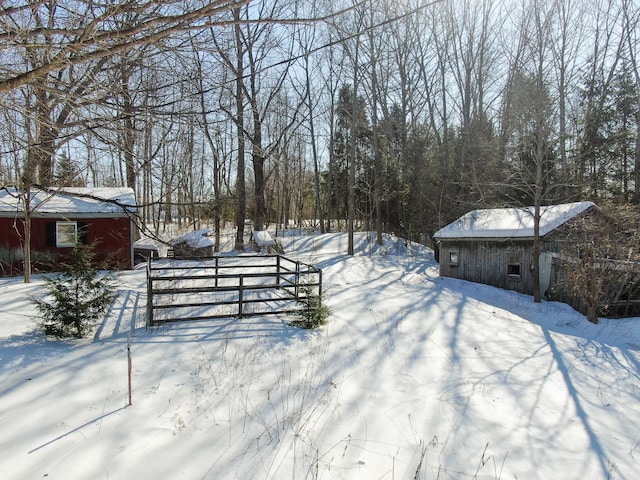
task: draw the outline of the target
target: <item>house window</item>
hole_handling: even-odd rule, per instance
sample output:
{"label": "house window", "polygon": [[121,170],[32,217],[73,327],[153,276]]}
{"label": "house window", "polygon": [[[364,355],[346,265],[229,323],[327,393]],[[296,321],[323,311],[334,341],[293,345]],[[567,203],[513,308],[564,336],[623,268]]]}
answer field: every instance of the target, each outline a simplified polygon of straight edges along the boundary
{"label": "house window", "polygon": [[459,266],[459,252],[457,251],[450,251],[449,254],[449,260],[450,266],[455,267]]}
{"label": "house window", "polygon": [[56,222],[56,247],[73,247],[77,243],[78,235],[78,227],[76,222]]}
{"label": "house window", "polygon": [[509,253],[508,259],[507,272],[509,278],[518,279],[521,277],[521,261],[519,253]]}

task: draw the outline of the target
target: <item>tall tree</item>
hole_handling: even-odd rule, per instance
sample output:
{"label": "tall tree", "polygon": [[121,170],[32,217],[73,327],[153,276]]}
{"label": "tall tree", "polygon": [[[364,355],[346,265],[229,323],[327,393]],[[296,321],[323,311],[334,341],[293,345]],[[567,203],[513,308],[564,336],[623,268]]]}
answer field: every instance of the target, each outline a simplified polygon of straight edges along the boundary
{"label": "tall tree", "polygon": [[318,71],[320,67],[311,65],[310,53],[314,40],[317,36],[317,30],[315,25],[308,30],[301,29],[297,33],[299,46],[303,53],[302,57],[304,76],[304,85],[302,88],[303,93],[299,94],[303,99],[306,109],[306,118],[308,127],[313,167],[315,211],[315,216],[319,223],[321,233],[326,233],[324,207],[322,201],[321,183],[320,156],[318,144],[316,126],[317,120],[316,109],[318,101],[314,92],[314,83],[311,78],[314,74],[312,68]]}
{"label": "tall tree", "polygon": [[[201,51],[192,37],[193,58],[196,75],[194,80],[198,101],[198,124],[204,135],[209,154],[211,158],[211,180],[213,195],[214,247],[214,251],[220,252],[222,223],[222,212],[224,177],[224,171],[226,167],[224,148],[224,143],[221,138],[222,134],[220,126],[213,128],[211,118],[213,108],[209,106],[206,92],[210,88],[205,83],[207,78],[217,78],[216,69],[212,66],[205,70],[207,64],[206,57],[208,57],[206,50]],[[217,89],[218,95],[222,95],[222,91]],[[215,35],[212,30],[210,35]]]}
{"label": "tall tree", "polygon": [[578,164],[578,183],[584,186],[587,195],[597,198],[600,194],[606,179],[610,159],[605,141],[608,134],[612,87],[624,45],[624,38],[616,34],[620,17],[620,10],[607,2],[597,0],[594,4],[594,28],[591,52],[588,67],[583,81],[582,104],[583,102],[582,127],[578,134],[577,158]]}
{"label": "tall tree", "polygon": [[335,181],[332,185],[332,194],[335,200],[337,211],[342,219],[347,222],[347,229],[351,221],[355,224],[356,190],[356,178],[363,170],[363,164],[370,164],[371,150],[371,131],[365,109],[365,102],[363,97],[356,97],[352,85],[344,84],[340,89],[336,107],[337,123],[333,139],[334,157]]}
{"label": "tall tree", "polygon": [[[379,121],[378,119],[380,107],[379,74],[382,48],[379,36],[374,35],[373,30],[370,29],[367,38],[367,42],[369,62],[369,69],[368,74],[370,81],[369,87],[372,131],[372,144],[374,160],[372,174],[373,206],[375,213],[375,219],[376,241],[379,245],[383,245],[382,204],[383,177],[382,170],[382,149],[380,140]],[[374,9],[371,9],[369,13],[369,22],[372,26],[376,20]]]}
{"label": "tall tree", "polygon": [[583,42],[584,34],[584,24],[583,19],[586,13],[584,9],[586,3],[573,0],[556,0],[554,4],[555,8],[554,14],[556,26],[550,32],[552,39],[551,45],[557,92],[558,144],[560,167],[561,182],[568,186],[572,184],[575,173],[569,162],[569,154],[568,150],[570,135],[568,123],[570,116],[569,110],[570,106],[571,88],[576,81],[580,59],[580,50],[584,48]]}
{"label": "tall tree", "polygon": [[[246,214],[246,191],[245,168],[245,143],[244,130],[245,126],[244,113],[245,106],[244,91],[244,72],[245,68],[244,59],[245,54],[240,23],[241,13],[241,7],[239,4],[233,11],[233,16],[234,24],[233,29],[236,60],[235,66],[232,61],[227,59],[228,63],[231,67],[235,76],[234,82],[235,88],[235,110],[233,119],[236,126],[237,153],[235,193],[236,197],[236,212],[235,216],[236,224],[235,249],[240,250],[244,250],[244,234]],[[223,51],[219,47],[218,51]]]}
{"label": "tall tree", "polygon": [[509,137],[511,142],[505,145],[511,171],[511,175],[504,186],[511,190],[510,201],[533,206],[534,234],[531,264],[533,273],[533,294],[535,303],[542,301],[539,282],[540,228],[541,205],[553,198],[553,192],[557,187],[554,180],[555,171],[551,117],[551,100],[548,87],[551,51],[549,41],[552,13],[547,4],[541,0],[535,0],[522,10],[519,24],[523,27],[520,31],[522,50],[522,61],[512,67],[510,74],[509,91],[505,93],[509,98]]}
{"label": "tall tree", "polygon": [[[640,94],[640,66],[638,61],[637,52],[639,43],[640,7],[637,3],[631,0],[623,0],[623,37],[625,41],[627,51],[629,66],[635,83],[634,87],[636,94]],[[635,106],[635,127],[634,160],[634,194],[633,199],[634,203],[640,203],[640,104],[640,95]]]}

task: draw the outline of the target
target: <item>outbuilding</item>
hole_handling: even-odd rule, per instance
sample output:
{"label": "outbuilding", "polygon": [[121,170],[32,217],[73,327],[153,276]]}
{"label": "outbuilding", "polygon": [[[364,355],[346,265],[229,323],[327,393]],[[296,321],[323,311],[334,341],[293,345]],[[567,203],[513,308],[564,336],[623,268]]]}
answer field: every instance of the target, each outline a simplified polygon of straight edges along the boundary
{"label": "outbuilding", "polygon": [[[433,237],[437,245],[439,253],[440,275],[486,284],[527,294],[533,294],[534,286],[533,265],[534,207],[504,208],[473,210],[435,233]],[[591,213],[596,205],[591,202],[576,202],[571,203],[541,207],[539,229],[541,252],[539,260],[540,272],[540,291],[544,294],[554,282],[554,259],[577,247],[569,244],[567,237],[563,232],[580,217]]]}
{"label": "outbuilding", "polygon": [[25,219],[30,218],[31,230],[31,254],[33,271],[55,271],[57,265],[71,250],[76,243],[95,244],[96,262],[108,261],[111,268],[131,269],[134,264],[134,220],[137,210],[134,192],[129,188],[87,188],[31,189],[28,199],[25,192],[12,188],[5,188],[0,191],[0,273],[7,275],[21,274],[23,270],[25,231]]}

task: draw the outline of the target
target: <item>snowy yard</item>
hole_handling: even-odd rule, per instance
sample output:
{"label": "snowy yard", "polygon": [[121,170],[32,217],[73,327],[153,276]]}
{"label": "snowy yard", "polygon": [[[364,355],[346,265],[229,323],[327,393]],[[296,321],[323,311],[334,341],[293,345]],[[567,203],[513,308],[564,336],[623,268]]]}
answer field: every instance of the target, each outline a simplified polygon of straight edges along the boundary
{"label": "snowy yard", "polygon": [[[326,327],[314,333],[287,326],[287,318],[272,316],[179,323],[145,330],[146,287],[144,270],[119,273],[119,296],[94,338],[79,342],[47,342],[38,330],[29,296],[41,290],[39,281],[26,285],[19,279],[0,279],[0,471],[3,479],[318,479],[621,479],[638,479],[640,458],[640,319],[604,320],[596,326],[566,305],[555,303],[534,304],[530,297],[492,287],[439,277],[431,251],[390,241],[382,253],[361,235],[357,256],[346,256],[345,234],[281,238],[286,254],[323,269],[327,302],[333,312]],[[132,333],[133,405],[128,407],[127,368],[127,333]]]}

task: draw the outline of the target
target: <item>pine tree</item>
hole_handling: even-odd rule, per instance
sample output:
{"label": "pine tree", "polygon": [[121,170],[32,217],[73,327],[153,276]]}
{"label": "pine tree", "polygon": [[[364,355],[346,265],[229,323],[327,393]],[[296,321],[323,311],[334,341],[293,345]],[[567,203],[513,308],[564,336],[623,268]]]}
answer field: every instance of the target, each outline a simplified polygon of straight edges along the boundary
{"label": "pine tree", "polygon": [[289,322],[290,325],[301,328],[308,329],[316,329],[326,324],[327,320],[331,313],[330,308],[322,302],[322,297],[314,292],[310,285],[303,285],[301,288],[301,295],[298,301],[302,308],[296,313],[296,319]]}
{"label": "pine tree", "polygon": [[82,187],[86,186],[79,168],[70,158],[65,152],[58,159],[55,172],[55,182],[57,186],[64,187]]}
{"label": "pine tree", "polygon": [[73,249],[66,263],[61,264],[62,272],[44,277],[49,300],[45,299],[33,299],[37,309],[43,316],[40,326],[46,334],[59,338],[73,337],[82,338],[86,336],[97,319],[103,315],[115,297],[115,289],[112,275],[99,276],[93,263],[94,253],[94,246],[77,244]]}

